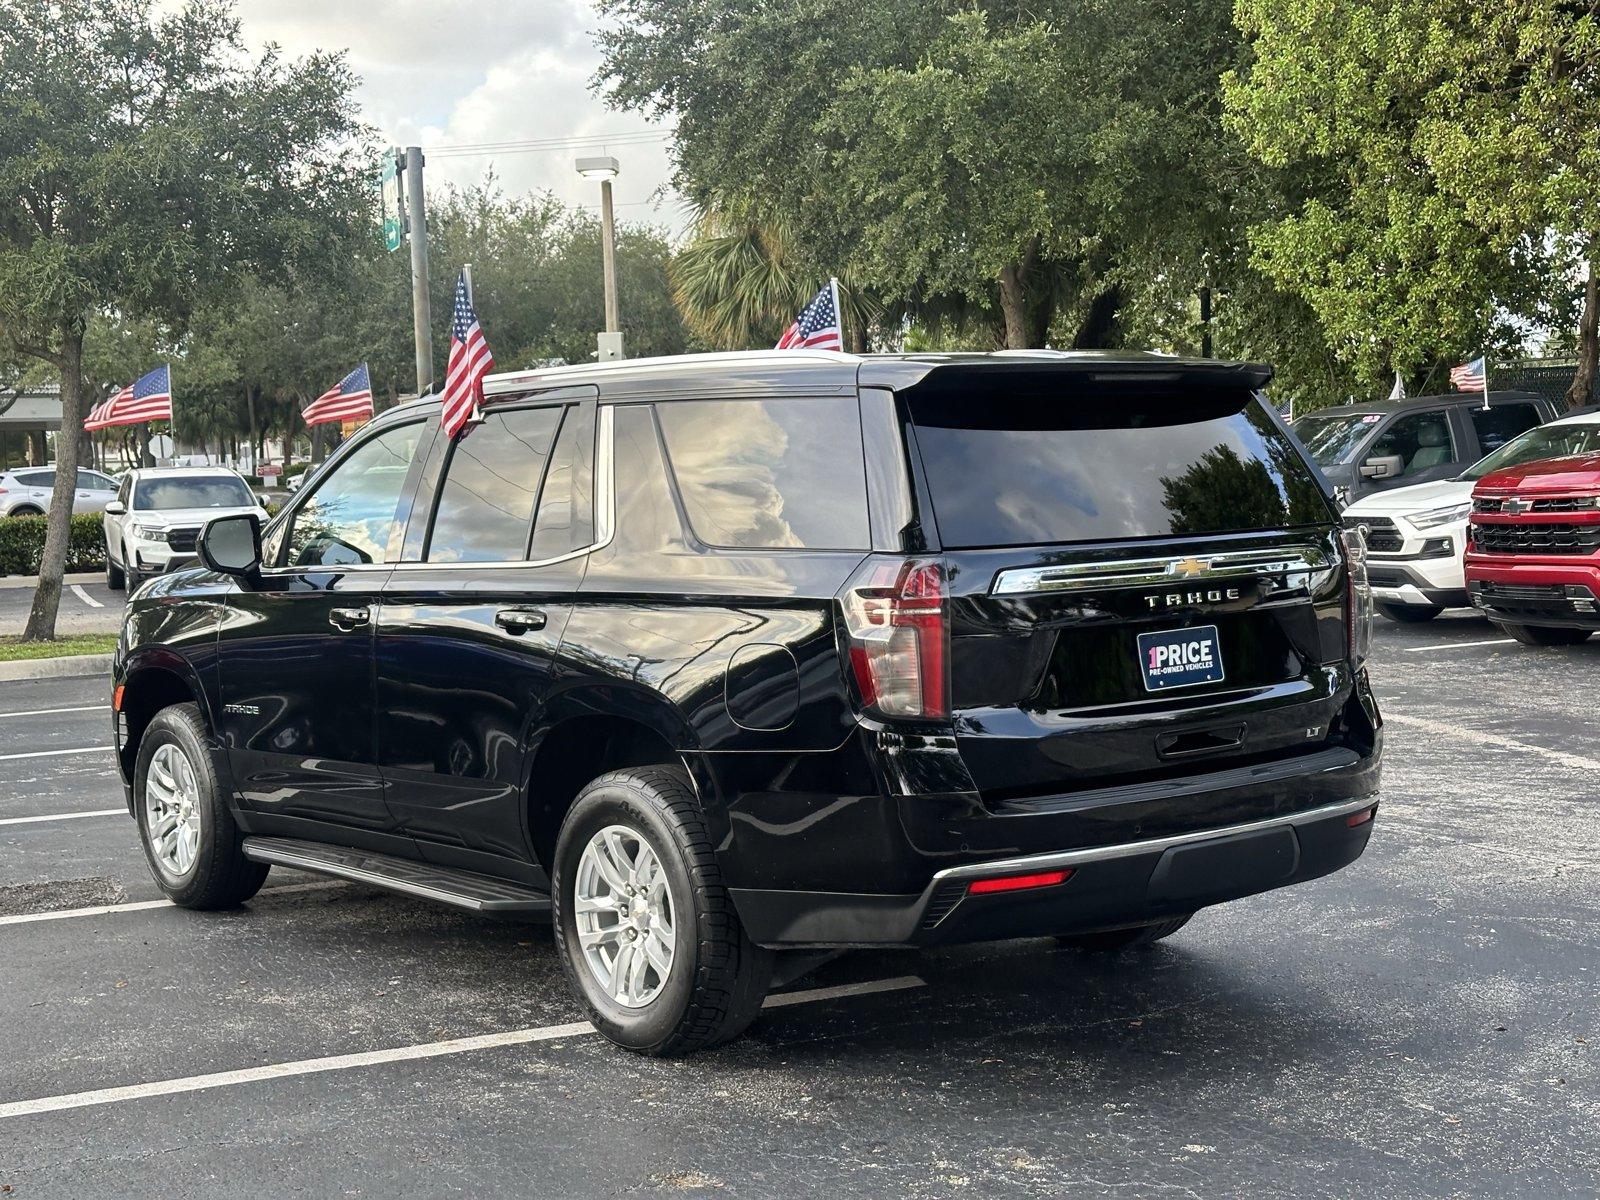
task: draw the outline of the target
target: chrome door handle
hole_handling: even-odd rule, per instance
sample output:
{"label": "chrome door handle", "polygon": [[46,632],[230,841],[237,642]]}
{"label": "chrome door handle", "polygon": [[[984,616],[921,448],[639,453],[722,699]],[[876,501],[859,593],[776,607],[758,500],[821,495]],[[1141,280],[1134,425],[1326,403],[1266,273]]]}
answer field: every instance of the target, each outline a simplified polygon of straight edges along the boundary
{"label": "chrome door handle", "polygon": [[544,612],[533,609],[505,609],[497,612],[494,619],[496,624],[514,636],[519,636],[526,632],[544,629],[547,620]]}
{"label": "chrome door handle", "polygon": [[370,610],[364,606],[357,608],[333,608],[329,614],[329,623],[342,630],[348,631],[368,624],[370,619]]}

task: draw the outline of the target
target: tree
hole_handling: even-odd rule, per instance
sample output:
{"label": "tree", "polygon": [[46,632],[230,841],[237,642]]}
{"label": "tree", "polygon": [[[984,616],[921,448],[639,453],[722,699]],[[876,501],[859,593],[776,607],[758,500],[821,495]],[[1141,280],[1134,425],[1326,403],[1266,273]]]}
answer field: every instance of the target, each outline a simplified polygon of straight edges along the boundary
{"label": "tree", "polygon": [[175,12],[157,17],[153,0],[0,0],[0,336],[18,351],[52,364],[61,381],[62,428],[40,580],[24,637],[45,640],[54,636],[84,409],[84,336],[96,313],[166,321],[176,328],[247,273],[279,279],[301,258],[345,236],[363,205],[351,75],[340,55],[318,55],[290,64],[271,49],[253,62],[246,56],[227,0],[189,0]]}

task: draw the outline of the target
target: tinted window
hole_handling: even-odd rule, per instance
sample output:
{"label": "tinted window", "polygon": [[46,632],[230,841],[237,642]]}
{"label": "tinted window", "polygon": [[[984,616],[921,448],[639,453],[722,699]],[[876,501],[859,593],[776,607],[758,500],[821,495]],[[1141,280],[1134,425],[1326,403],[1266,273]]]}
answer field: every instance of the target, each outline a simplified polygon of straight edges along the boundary
{"label": "tinted window", "polygon": [[1600,453],[1600,423],[1561,423],[1536,427],[1481,460],[1462,474],[1463,479],[1476,480],[1499,469],[1547,459]]}
{"label": "tinted window", "polygon": [[461,436],[453,447],[439,495],[426,560],[433,562],[472,562],[519,561],[526,558],[533,511],[563,409],[550,407],[492,412]]}
{"label": "tinted window", "polygon": [[252,505],[254,500],[247,486],[237,477],[187,477],[140,479],[135,487],[133,507],[137,510],[163,510],[197,508],[239,507]]}
{"label": "tinted window", "polygon": [[1478,438],[1481,451],[1486,454],[1499,449],[1518,435],[1539,425],[1541,421],[1537,410],[1533,404],[1513,403],[1493,406],[1487,412],[1481,408],[1473,408],[1470,415]]}
{"label": "tinted window", "polygon": [[33,471],[19,471],[14,474],[17,480],[25,486],[35,488],[53,488],[55,474],[54,470],[35,470]]}
{"label": "tinted window", "polygon": [[529,560],[538,561],[555,558],[586,546],[591,543],[593,516],[591,491],[594,405],[581,408],[571,408],[563,422],[540,495],[532,542],[528,554]]}
{"label": "tinted window", "polygon": [[1373,458],[1399,460],[1397,476],[1414,476],[1431,469],[1451,464],[1458,459],[1448,411],[1436,410],[1406,414],[1391,421],[1365,453],[1365,459],[1369,461]]}
{"label": "tinted window", "polygon": [[909,392],[909,405],[941,539],[950,548],[1025,545],[1213,533],[1310,524],[1330,520],[1330,512],[1311,469],[1262,407],[1249,394],[1119,394],[1112,396],[1002,392],[969,387]]}
{"label": "tinted window", "polygon": [[1346,413],[1323,416],[1312,414],[1294,421],[1293,429],[1316,461],[1324,467],[1336,465],[1350,461],[1359,445],[1363,442],[1382,419],[1381,413],[1354,414]]}
{"label": "tinted window", "polygon": [[719,547],[865,549],[869,544],[864,465],[858,403],[852,398],[669,402],[657,406],[672,469],[693,531],[702,542]]}
{"label": "tinted window", "polygon": [[287,533],[287,565],[345,565],[382,562],[394,523],[396,507],[424,426],[419,422],[390,429],[362,444],[320,480],[314,493],[294,513]]}
{"label": "tinted window", "polygon": [[77,487],[82,490],[103,491],[114,490],[116,485],[111,479],[96,472],[80,469],[77,473]]}

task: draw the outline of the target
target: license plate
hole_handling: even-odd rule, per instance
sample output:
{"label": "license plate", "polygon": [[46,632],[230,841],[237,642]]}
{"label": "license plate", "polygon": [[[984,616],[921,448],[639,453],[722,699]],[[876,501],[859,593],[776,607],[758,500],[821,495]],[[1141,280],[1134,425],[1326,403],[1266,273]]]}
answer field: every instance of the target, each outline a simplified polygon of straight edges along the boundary
{"label": "license plate", "polygon": [[1222,681],[1224,677],[1217,627],[1213,626],[1139,634],[1137,641],[1146,690],[1152,692]]}

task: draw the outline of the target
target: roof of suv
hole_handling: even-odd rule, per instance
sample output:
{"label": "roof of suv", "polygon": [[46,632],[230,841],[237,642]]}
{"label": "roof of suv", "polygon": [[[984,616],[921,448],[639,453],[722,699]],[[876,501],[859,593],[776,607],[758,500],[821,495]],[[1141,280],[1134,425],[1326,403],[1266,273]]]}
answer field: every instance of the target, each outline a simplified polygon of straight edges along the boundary
{"label": "roof of suv", "polygon": [[[1412,409],[1457,405],[1467,406],[1483,404],[1483,392],[1466,392],[1379,400],[1320,408],[1302,415],[1309,417],[1323,417],[1348,414],[1390,413]],[[1488,395],[1491,403],[1517,401],[1540,401],[1546,399],[1533,391],[1492,391]]]}
{"label": "roof of suv", "polygon": [[[765,350],[692,354],[560,366],[493,374],[485,380],[485,395],[495,397],[570,386],[592,386],[611,396],[648,392],[657,398],[675,393],[702,398],[775,387],[790,390],[844,391],[859,384],[899,390],[914,386],[935,373],[945,371],[1030,374],[1061,373],[1101,380],[1115,379],[1214,387],[1237,386],[1260,389],[1273,377],[1270,366],[1142,352],[1029,350],[985,353],[859,355],[827,350]],[[395,407],[391,413],[438,401],[431,394]]]}
{"label": "roof of suv", "polygon": [[170,467],[134,468],[129,473],[137,479],[175,477],[201,477],[205,476],[240,477],[238,472],[230,468],[219,466],[197,466],[193,467]]}

